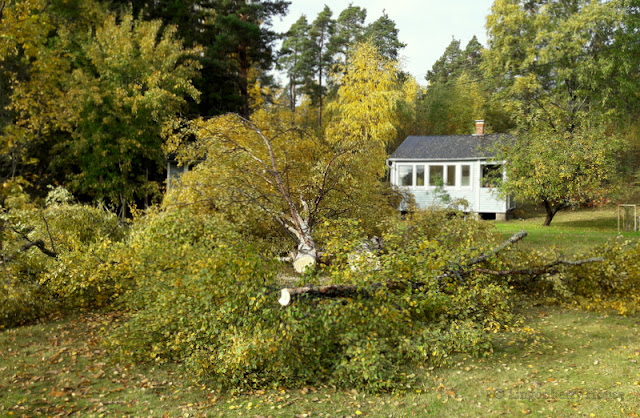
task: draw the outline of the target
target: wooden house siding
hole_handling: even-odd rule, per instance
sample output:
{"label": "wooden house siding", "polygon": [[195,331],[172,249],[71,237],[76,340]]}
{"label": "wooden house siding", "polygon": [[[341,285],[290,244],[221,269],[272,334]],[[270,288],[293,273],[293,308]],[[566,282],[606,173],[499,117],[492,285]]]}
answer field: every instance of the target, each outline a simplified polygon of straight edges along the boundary
{"label": "wooden house siding", "polygon": [[[446,194],[451,201],[463,199],[468,203],[467,210],[477,213],[489,213],[504,214],[513,208],[512,200],[499,197],[496,187],[482,187],[482,167],[486,164],[491,165],[497,163],[487,159],[466,160],[427,160],[389,159],[391,184],[404,189],[412,194],[418,207],[425,208],[436,206],[444,207],[446,203],[441,200],[442,194]],[[430,166],[444,167],[443,171],[448,171],[448,167],[455,166],[455,181],[450,181],[449,176],[450,172],[446,173],[449,185],[443,183],[442,179],[439,187],[432,184],[430,173]],[[403,176],[407,177],[407,167],[411,167],[411,185],[403,185]],[[467,186],[463,181],[463,166],[468,167]]]}
{"label": "wooden house siding", "polygon": [[476,120],[476,135],[454,135],[408,136],[387,160],[390,171],[390,180],[391,184],[404,189],[412,194],[418,207],[423,208],[434,206],[450,206],[452,201],[465,199],[467,205],[466,210],[478,213],[492,213],[505,215],[513,206],[512,201],[499,196],[496,187],[505,177],[504,164],[495,160],[494,147],[504,141],[513,141],[513,136],[506,134],[484,134],[484,120]]}

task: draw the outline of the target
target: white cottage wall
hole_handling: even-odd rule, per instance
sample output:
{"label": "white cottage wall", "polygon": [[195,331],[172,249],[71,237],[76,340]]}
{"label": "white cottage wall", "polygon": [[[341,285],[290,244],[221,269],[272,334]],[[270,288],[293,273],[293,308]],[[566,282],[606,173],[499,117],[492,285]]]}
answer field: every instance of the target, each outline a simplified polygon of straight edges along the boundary
{"label": "white cottage wall", "polygon": [[[447,194],[451,201],[463,199],[469,204],[468,210],[478,213],[505,213],[507,209],[507,202],[499,197],[495,189],[481,187],[482,169],[483,161],[434,161],[430,162],[420,161],[394,161],[390,167],[390,180],[393,185],[404,188],[414,196],[417,207],[422,208],[444,205],[441,196]],[[456,175],[455,186],[443,186],[439,188],[429,185],[429,165],[456,166]],[[403,186],[399,167],[413,166],[411,186]],[[461,186],[462,165],[470,165],[470,173],[469,186]],[[424,185],[417,185],[417,166],[425,166]]]}

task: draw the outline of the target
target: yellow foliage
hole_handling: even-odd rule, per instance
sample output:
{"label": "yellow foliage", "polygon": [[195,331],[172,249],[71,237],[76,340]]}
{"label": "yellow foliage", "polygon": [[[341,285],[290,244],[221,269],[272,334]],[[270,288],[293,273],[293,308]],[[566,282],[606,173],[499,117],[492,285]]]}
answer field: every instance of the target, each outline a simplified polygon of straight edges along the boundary
{"label": "yellow foliage", "polygon": [[344,149],[352,150],[367,159],[366,166],[371,167],[375,174],[380,175],[384,174],[384,161],[386,157],[386,145],[395,138],[397,121],[396,112],[397,102],[402,100],[404,91],[397,81],[398,69],[397,63],[384,59],[371,43],[362,43],[356,47],[344,74],[341,78],[336,100],[328,105],[327,110],[332,116],[326,131],[327,141]]}

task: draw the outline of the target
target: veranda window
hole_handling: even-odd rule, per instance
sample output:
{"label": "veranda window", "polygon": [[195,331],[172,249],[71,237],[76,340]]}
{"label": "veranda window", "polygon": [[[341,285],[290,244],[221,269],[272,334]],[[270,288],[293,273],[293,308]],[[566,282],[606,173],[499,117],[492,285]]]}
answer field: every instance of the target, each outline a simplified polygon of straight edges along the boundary
{"label": "veranda window", "polygon": [[469,187],[471,184],[471,166],[469,165],[461,165],[461,178],[460,178],[462,187]]}
{"label": "veranda window", "polygon": [[398,165],[398,175],[399,185],[404,186],[413,186],[413,165]]}
{"label": "veranda window", "polygon": [[503,168],[501,164],[482,164],[482,176],[481,183],[482,187],[487,188],[497,187],[501,184],[503,176]]}
{"label": "veranda window", "polygon": [[444,183],[444,165],[429,165],[429,186],[442,186]]}
{"label": "veranda window", "polygon": [[456,180],[456,166],[454,165],[450,165],[446,166],[447,170],[447,174],[444,183],[447,186],[455,186]]}
{"label": "veranda window", "polygon": [[416,165],[416,186],[424,186],[425,184],[425,166],[423,165]]}

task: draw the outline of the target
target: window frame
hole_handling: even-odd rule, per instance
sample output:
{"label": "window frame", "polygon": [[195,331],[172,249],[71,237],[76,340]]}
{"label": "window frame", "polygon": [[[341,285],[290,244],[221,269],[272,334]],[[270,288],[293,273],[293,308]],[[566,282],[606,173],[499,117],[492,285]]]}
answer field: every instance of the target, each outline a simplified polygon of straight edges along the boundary
{"label": "window frame", "polygon": [[[473,185],[473,164],[471,163],[462,163],[460,164],[459,165],[459,173],[458,177],[459,181],[459,188],[462,189],[472,189]],[[463,185],[463,169],[464,165],[468,167],[468,183],[467,185]]]}
{"label": "window frame", "polygon": [[[396,184],[401,187],[415,187],[415,174],[416,170],[415,168],[415,164],[406,164],[402,163],[404,164],[397,164],[396,167]],[[403,178],[407,175],[401,175],[401,168],[403,168],[404,167],[408,167],[410,168],[411,176],[411,184],[407,185],[402,182]]]}
{"label": "window frame", "polygon": [[[415,189],[434,189],[440,186],[431,185],[431,167],[439,166],[442,167],[443,179],[443,183],[442,187],[446,189],[472,189],[474,176],[473,173],[473,162],[457,162],[453,163],[443,162],[398,162],[394,164],[396,168],[395,175],[395,185]],[[402,182],[401,170],[406,167],[410,167],[411,171],[411,185],[403,185]],[[463,166],[467,166],[469,175],[469,185],[462,185],[462,178]],[[453,184],[446,184],[450,182],[449,173],[450,167],[454,167],[453,172]],[[422,184],[418,184],[418,179],[422,179]],[[418,172],[422,169],[421,176]]]}
{"label": "window frame", "polygon": [[483,162],[480,165],[480,175],[479,182],[480,188],[485,189],[494,189],[500,186],[498,184],[494,185],[484,185],[487,184],[484,180],[485,178],[485,167],[489,166],[493,166],[495,167],[493,171],[496,172],[500,171],[500,176],[495,178],[499,178],[500,184],[505,181],[505,168],[503,162],[497,162],[493,163]]}

